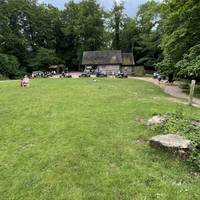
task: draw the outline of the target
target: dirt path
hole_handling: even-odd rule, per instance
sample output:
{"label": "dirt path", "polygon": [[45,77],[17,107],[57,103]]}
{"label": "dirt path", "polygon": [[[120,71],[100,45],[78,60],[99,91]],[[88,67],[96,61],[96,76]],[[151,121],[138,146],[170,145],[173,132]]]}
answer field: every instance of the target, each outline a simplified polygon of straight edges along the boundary
{"label": "dirt path", "polygon": [[[179,89],[179,84],[180,83],[176,82],[172,85],[166,83],[162,83],[160,84],[157,82],[159,81],[148,77],[134,77],[134,79],[141,80],[145,81],[150,82],[158,86],[166,93],[174,97],[183,99],[188,100],[188,95],[182,92],[180,88]],[[197,105],[200,105],[200,99],[196,98],[193,98],[193,103]]]}

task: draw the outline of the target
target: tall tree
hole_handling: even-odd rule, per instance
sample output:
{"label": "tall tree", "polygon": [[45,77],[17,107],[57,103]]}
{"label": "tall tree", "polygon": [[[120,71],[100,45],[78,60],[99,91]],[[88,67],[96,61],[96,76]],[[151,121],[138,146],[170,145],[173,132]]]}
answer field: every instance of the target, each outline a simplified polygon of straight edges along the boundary
{"label": "tall tree", "polygon": [[61,64],[62,62],[62,60],[56,55],[55,50],[51,49],[43,48],[39,48],[36,53],[36,55],[32,58],[30,60],[29,67],[30,67],[29,71],[42,70],[48,71],[50,66],[50,65],[54,65]]}
{"label": "tall tree", "polygon": [[68,66],[69,67],[76,66],[78,65],[77,50],[79,47],[80,26],[79,19],[79,11],[80,9],[78,4],[71,0],[66,4],[65,9],[63,12],[62,19],[62,26],[61,31],[62,29],[63,38],[61,39],[60,48],[63,58]]}
{"label": "tall tree", "polygon": [[163,33],[161,46],[163,50],[164,58],[163,62],[159,64],[160,70],[164,72],[176,74],[178,72],[176,67],[175,69],[175,64],[183,58],[185,53],[189,53],[189,49],[190,49],[194,46],[199,44],[200,38],[200,0],[181,0],[183,1],[176,0],[169,0],[164,2],[162,8],[162,25]]}
{"label": "tall tree", "polygon": [[19,63],[16,57],[14,56],[0,53],[0,79],[2,75],[3,76],[7,77],[11,79],[17,77],[19,77],[21,75],[21,71],[19,69]]}
{"label": "tall tree", "polygon": [[51,6],[42,5],[38,4],[36,0],[17,0],[19,1],[11,0],[1,0],[0,12],[2,16],[0,19],[0,26],[3,26],[0,30],[0,52],[16,56],[20,63],[21,69],[28,69],[29,63],[30,58],[34,57],[38,49],[42,47],[47,48],[56,49],[56,34],[55,29],[56,23],[59,18],[59,10]]}
{"label": "tall tree", "polygon": [[96,50],[100,49],[103,45],[104,24],[103,17],[103,11],[99,4],[94,0],[84,0],[79,3],[75,3],[74,1],[70,1],[66,4],[66,8],[63,13],[63,27],[62,29],[65,37],[64,40],[66,59],[66,63],[71,67],[77,70],[81,63],[82,54],[84,50]]}
{"label": "tall tree", "polygon": [[128,17],[124,19],[124,23],[123,28],[120,32],[120,38],[119,45],[121,50],[125,52],[134,52],[134,48],[137,44],[138,36],[138,32],[139,34],[137,27],[136,20]]}
{"label": "tall tree", "polygon": [[146,66],[153,66],[162,59],[162,52],[160,46],[159,48],[160,43],[160,39],[162,32],[161,33],[160,20],[161,20],[160,15],[160,4],[154,1],[150,1],[140,6],[139,10],[137,13],[137,26],[139,34],[136,49],[136,53],[139,58],[137,61],[138,64],[142,64]]}
{"label": "tall tree", "polygon": [[118,1],[114,1],[113,9],[111,10],[111,14],[110,25],[112,29],[112,39],[113,37],[112,44],[112,48],[115,49],[120,49],[120,32],[123,26],[124,22],[124,20],[125,16],[123,10],[124,12],[124,6],[123,2],[119,3]]}

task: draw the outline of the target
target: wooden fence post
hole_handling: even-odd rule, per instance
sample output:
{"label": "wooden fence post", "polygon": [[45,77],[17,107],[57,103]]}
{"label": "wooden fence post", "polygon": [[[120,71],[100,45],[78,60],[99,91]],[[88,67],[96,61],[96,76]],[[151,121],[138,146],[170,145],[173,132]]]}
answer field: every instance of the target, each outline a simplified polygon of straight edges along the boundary
{"label": "wooden fence post", "polygon": [[193,98],[195,86],[196,81],[194,80],[192,80],[190,87],[189,100],[189,104],[191,107]]}

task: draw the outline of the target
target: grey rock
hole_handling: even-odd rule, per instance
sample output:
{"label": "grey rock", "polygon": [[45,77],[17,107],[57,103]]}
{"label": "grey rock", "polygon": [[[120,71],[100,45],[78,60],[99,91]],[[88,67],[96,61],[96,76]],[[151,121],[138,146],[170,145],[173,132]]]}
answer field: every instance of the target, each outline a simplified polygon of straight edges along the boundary
{"label": "grey rock", "polygon": [[192,125],[196,127],[196,128],[200,128],[200,120],[194,120],[193,122],[192,120]]}
{"label": "grey rock", "polygon": [[147,125],[148,126],[152,126],[158,124],[162,124],[165,120],[165,118],[161,116],[157,115],[154,116],[148,120]]}
{"label": "grey rock", "polygon": [[191,150],[192,146],[191,141],[182,137],[178,135],[172,134],[168,134],[166,135],[161,135],[155,136],[150,139],[150,145],[157,148],[164,148],[177,154],[181,157],[184,158],[188,156]]}

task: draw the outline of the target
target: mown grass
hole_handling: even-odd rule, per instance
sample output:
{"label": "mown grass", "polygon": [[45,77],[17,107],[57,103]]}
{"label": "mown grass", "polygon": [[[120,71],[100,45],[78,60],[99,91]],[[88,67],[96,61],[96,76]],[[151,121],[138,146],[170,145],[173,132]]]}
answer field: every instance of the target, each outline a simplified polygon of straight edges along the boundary
{"label": "mown grass", "polygon": [[[145,127],[146,120],[154,113],[176,112],[177,103],[169,101],[164,93],[157,87],[145,82],[133,80],[98,79],[96,83],[91,79],[61,79],[57,80],[49,79],[32,80],[30,88],[20,88],[17,82],[0,83],[0,199],[5,200],[28,200],[71,199],[75,200],[86,199],[97,200],[122,199],[126,200],[131,199],[141,200],[148,199],[177,199],[181,200],[200,199],[200,177],[191,175],[191,170],[186,164],[169,154],[150,148],[146,139],[155,134]],[[200,117],[200,111],[196,108],[188,107],[181,104],[184,114],[196,118]]]}

